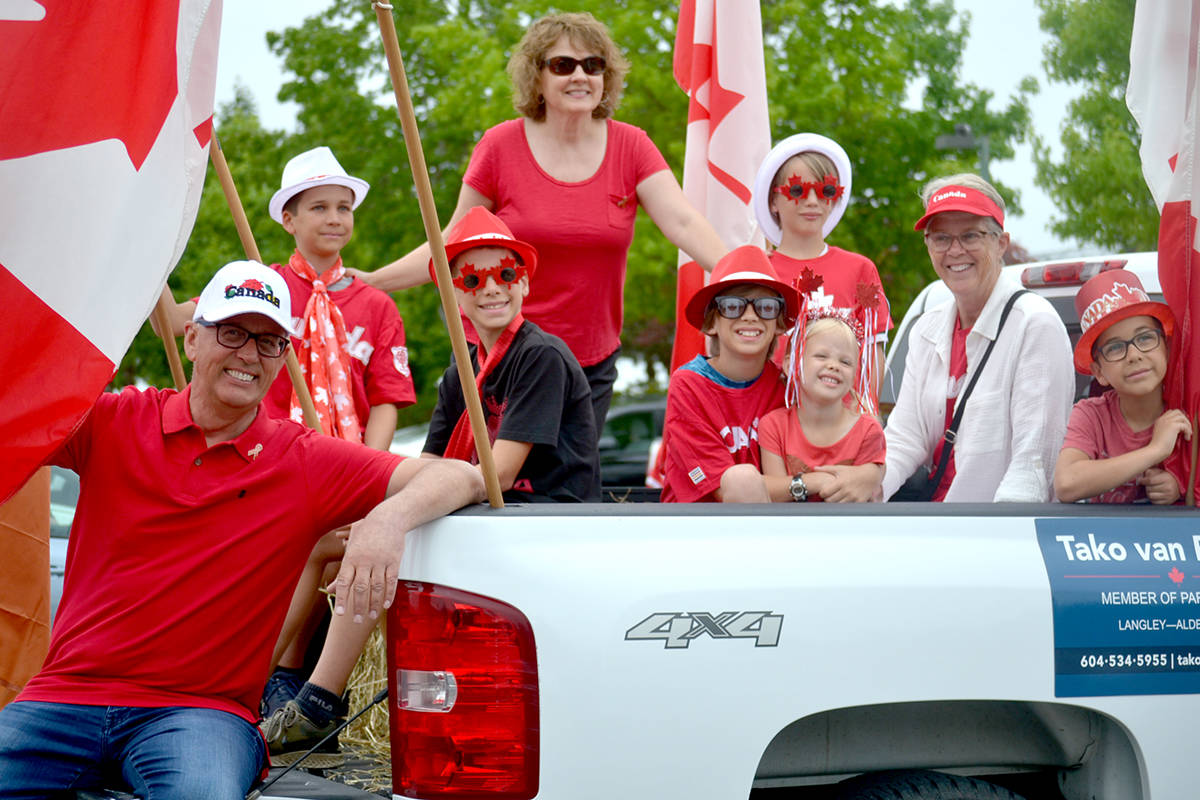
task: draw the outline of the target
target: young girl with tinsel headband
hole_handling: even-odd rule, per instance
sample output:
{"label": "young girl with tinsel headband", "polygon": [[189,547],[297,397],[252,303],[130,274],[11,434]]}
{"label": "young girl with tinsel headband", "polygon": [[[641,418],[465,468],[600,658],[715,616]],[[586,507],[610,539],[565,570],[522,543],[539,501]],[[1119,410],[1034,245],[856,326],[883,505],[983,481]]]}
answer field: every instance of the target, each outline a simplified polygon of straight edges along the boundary
{"label": "young girl with tinsel headband", "polygon": [[[886,446],[883,431],[870,403],[871,393],[863,388],[874,385],[866,353],[872,350],[861,320],[843,309],[820,308],[809,310],[792,331],[785,407],[771,412],[760,422],[759,437],[763,473],[769,486],[776,488],[787,480],[787,498],[781,498],[779,491],[772,491],[772,498],[806,501],[860,502],[876,499],[883,477]],[[867,315],[860,305],[857,316]]]}

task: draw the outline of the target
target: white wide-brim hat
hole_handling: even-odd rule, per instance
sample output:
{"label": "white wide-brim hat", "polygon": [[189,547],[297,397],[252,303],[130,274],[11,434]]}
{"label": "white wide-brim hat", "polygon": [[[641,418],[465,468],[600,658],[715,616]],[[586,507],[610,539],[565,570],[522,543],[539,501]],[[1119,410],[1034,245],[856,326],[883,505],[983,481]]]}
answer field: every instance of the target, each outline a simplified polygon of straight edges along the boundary
{"label": "white wide-brim hat", "polygon": [[813,133],[799,133],[786,138],[774,146],[760,166],[755,178],[752,201],[755,214],[760,227],[769,241],[776,246],[780,244],[782,236],[781,227],[771,214],[770,205],[772,183],[777,172],[791,157],[806,151],[821,153],[832,160],[838,172],[838,179],[845,191],[835,202],[823,225],[823,236],[828,236],[841,219],[850,199],[852,184],[852,171],[849,159],[845,151],[838,143],[827,137]]}
{"label": "white wide-brim hat", "polygon": [[284,205],[295,195],[307,189],[324,185],[340,185],[350,189],[354,196],[352,208],[356,209],[364,199],[369,189],[369,184],[364,180],[348,175],[328,146],[319,146],[298,155],[288,161],[282,173],[281,188],[273,195],[269,203],[269,213],[272,219],[282,224],[282,213]]}
{"label": "white wide-brim hat", "polygon": [[243,314],[257,314],[269,318],[289,334],[295,335],[292,325],[290,294],[286,281],[279,273],[259,263],[251,261],[234,261],[220,268],[200,294],[192,320],[216,323]]}

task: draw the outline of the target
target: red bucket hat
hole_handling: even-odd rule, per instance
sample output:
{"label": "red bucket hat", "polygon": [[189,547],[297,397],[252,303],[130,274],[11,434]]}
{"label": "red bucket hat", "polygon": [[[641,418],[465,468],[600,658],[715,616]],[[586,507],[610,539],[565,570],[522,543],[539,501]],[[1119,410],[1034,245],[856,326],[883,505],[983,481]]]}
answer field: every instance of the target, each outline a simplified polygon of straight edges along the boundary
{"label": "red bucket hat", "polygon": [[785,299],[787,317],[793,319],[797,316],[799,304],[797,294],[793,288],[779,280],[777,274],[761,248],[753,245],[744,245],[732,251],[722,258],[713,269],[709,283],[695,293],[686,306],[685,315],[688,322],[698,329],[703,329],[705,312],[712,299],[723,291],[739,285],[750,284],[761,286],[779,294]]}
{"label": "red bucket hat", "polygon": [[1082,334],[1074,349],[1074,366],[1080,373],[1091,374],[1092,350],[1099,336],[1113,324],[1127,318],[1142,315],[1153,317],[1161,323],[1164,333],[1169,339],[1173,334],[1175,319],[1170,307],[1163,303],[1150,300],[1138,277],[1128,270],[1110,270],[1099,273],[1082,285],[1075,298],[1075,306],[1080,322]]}
{"label": "red bucket hat", "polygon": [[[537,265],[537,251],[533,246],[516,239],[506,224],[483,206],[475,206],[447,233],[445,247],[448,262],[453,260],[460,252],[479,247],[497,247],[510,250],[516,253],[523,262],[528,273],[531,277]],[[436,276],[432,257],[427,265],[431,278],[436,285]]]}
{"label": "red bucket hat", "polygon": [[984,193],[976,189],[955,184],[942,187],[930,197],[924,214],[914,226],[914,230],[923,230],[933,216],[939,213],[951,211],[959,211],[992,218],[1003,228],[1004,222],[1004,213],[994,201]]}

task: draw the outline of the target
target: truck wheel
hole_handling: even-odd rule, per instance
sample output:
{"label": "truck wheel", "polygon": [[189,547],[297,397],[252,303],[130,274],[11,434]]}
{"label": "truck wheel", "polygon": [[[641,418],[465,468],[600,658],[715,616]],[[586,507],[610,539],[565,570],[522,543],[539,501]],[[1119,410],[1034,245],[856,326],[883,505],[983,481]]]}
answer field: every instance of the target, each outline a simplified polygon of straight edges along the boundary
{"label": "truck wheel", "polygon": [[833,800],[1024,800],[1021,796],[997,785],[980,780],[933,771],[919,770],[894,770],[865,774],[840,782]]}

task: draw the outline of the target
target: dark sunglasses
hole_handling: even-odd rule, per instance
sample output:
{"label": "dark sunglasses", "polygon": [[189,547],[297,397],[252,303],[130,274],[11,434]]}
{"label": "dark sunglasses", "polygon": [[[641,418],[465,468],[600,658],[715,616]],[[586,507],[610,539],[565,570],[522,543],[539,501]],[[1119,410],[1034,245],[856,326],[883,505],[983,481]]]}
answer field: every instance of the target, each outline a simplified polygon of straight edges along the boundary
{"label": "dark sunglasses", "polygon": [[510,258],[502,259],[501,265],[483,269],[476,268],[473,264],[467,263],[463,265],[458,276],[453,278],[453,284],[461,290],[473,293],[483,286],[490,276],[498,285],[510,285],[516,282],[526,271],[522,266],[519,270],[515,265],[515,260]]}
{"label": "dark sunglasses", "polygon": [[210,322],[200,319],[197,324],[209,328],[215,328],[217,343],[231,350],[239,350],[248,340],[253,339],[258,352],[262,357],[276,358],[282,355],[289,343],[289,339],[269,333],[254,334],[238,326],[231,324]]}
{"label": "dark sunglasses", "polygon": [[581,66],[586,75],[599,75],[605,72],[607,62],[605,58],[598,56],[589,56],[579,60],[568,56],[557,56],[542,60],[542,66],[549,69],[553,74],[564,76],[573,74],[577,66]]}
{"label": "dark sunglasses", "polygon": [[748,305],[753,305],[755,312],[760,319],[765,320],[775,319],[781,316],[786,306],[785,301],[778,297],[761,297],[752,299],[739,296],[718,296],[713,299],[713,303],[719,315],[728,319],[737,319],[742,317]]}
{"label": "dark sunglasses", "polygon": [[818,198],[830,203],[836,201],[844,193],[844,187],[838,183],[837,178],[831,175],[824,176],[822,180],[810,182],[801,180],[800,175],[791,175],[787,184],[775,187],[775,191],[796,202],[807,196],[810,191],[816,191]]}

